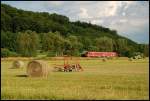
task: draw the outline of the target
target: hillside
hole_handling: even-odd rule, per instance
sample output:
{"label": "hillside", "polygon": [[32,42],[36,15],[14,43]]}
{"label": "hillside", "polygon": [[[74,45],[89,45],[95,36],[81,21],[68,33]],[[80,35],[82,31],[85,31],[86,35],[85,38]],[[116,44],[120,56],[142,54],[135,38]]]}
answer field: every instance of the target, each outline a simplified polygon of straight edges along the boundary
{"label": "hillside", "polygon": [[[61,15],[55,14],[50,14],[46,12],[39,13],[39,12],[26,11],[18,9],[15,8],[5,4],[1,4],[1,27],[2,25],[1,30],[15,32],[23,31],[28,30],[36,31],[38,33],[44,32],[46,33],[50,31],[55,32],[55,31],[59,31],[62,35],[66,36],[68,33],[77,35],[82,36],[87,36],[95,38],[100,36],[107,36],[115,39],[120,38],[124,38],[126,37],[123,37],[119,36],[115,30],[111,30],[108,28],[96,25],[91,25],[93,24],[78,21],[76,22],[70,22],[68,17]],[[132,41],[132,43],[136,44],[136,43]],[[128,41],[130,40],[126,38],[127,39]]]}
{"label": "hillside", "polygon": [[[84,50],[89,51],[87,50],[103,51],[107,51],[105,48],[104,50],[99,50],[102,48],[96,48],[99,47],[95,45],[95,39],[100,38],[106,37],[107,40],[111,39],[113,44],[112,45],[113,49],[111,50],[107,50],[109,51],[115,51],[119,52],[119,49],[116,47],[120,47],[116,44],[118,43],[117,41],[120,39],[125,40],[121,42],[126,43],[127,50],[137,51],[138,49],[138,44],[135,42],[129,39],[124,37],[117,34],[117,31],[106,28],[102,26],[94,25],[90,23],[82,22],[78,21],[74,22],[69,21],[69,18],[65,16],[57,14],[50,14],[46,12],[38,12],[26,11],[19,9],[15,8],[5,4],[1,4],[1,31],[2,33],[9,32],[13,34],[14,35],[13,33],[24,32],[27,30],[29,30],[34,31],[40,35],[44,35],[41,33],[46,33],[50,32],[55,33],[56,31],[59,32],[62,37],[65,38],[71,35],[76,36],[78,40],[82,45],[83,46],[82,49],[78,49],[80,50],[80,52]],[[7,48],[11,50],[11,48],[9,48],[9,46],[2,44],[4,40],[6,43],[6,41],[3,36],[1,42],[1,48]],[[16,51],[16,49],[12,49],[12,51]],[[89,42],[92,45],[88,45]],[[5,36],[5,35],[6,34],[2,35]],[[84,45],[88,44],[87,45],[87,46]],[[88,48],[86,47],[89,46]],[[87,41],[88,39],[88,43]],[[122,41],[119,42],[121,44],[120,42]]]}

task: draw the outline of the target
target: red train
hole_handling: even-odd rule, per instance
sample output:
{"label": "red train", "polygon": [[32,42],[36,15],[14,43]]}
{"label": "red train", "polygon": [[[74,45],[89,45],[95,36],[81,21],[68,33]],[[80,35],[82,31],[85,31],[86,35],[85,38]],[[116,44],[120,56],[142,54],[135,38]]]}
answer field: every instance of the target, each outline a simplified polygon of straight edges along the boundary
{"label": "red train", "polygon": [[87,52],[89,51],[85,52],[80,56],[85,57],[115,57],[119,55],[115,52]]}

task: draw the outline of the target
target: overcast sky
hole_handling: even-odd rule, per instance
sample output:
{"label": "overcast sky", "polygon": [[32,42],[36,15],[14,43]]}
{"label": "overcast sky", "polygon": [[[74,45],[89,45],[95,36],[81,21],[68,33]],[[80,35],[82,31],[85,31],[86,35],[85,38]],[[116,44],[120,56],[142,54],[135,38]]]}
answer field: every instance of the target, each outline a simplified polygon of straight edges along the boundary
{"label": "overcast sky", "polygon": [[2,1],[2,3],[8,4],[14,7],[21,9],[32,11],[44,12],[55,13],[61,14],[66,16],[69,17],[70,21],[75,21],[79,20],[81,21],[90,22],[93,24],[101,25],[109,28],[117,30],[120,35],[127,37],[139,43],[149,43],[149,2],[147,1]]}

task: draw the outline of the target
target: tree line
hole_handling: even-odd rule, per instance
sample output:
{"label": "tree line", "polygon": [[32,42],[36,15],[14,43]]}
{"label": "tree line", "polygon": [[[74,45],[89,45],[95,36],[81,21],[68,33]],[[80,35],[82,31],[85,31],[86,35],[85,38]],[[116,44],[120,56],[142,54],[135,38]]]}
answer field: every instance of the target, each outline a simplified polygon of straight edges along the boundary
{"label": "tree line", "polygon": [[[36,50],[40,50],[42,52],[47,52],[47,53],[51,52],[53,56],[61,56],[65,55],[78,56],[84,51],[101,51],[110,52],[114,51],[121,54],[118,55],[123,56],[130,56],[136,51],[133,46],[127,47],[128,43],[125,39],[121,39],[115,40],[111,38],[105,36],[103,37],[99,37],[91,41],[90,38],[86,37],[77,36],[73,35],[69,35],[65,37],[60,34],[61,33],[57,31],[53,33],[54,32],[42,33],[37,33],[34,31],[26,30],[28,31],[15,33],[1,31],[1,45],[2,53],[4,50],[4,54],[1,55],[4,56],[6,55],[5,50],[6,52],[6,49],[18,55],[19,56],[36,56],[38,51]],[[148,56],[148,46],[146,45],[140,45],[139,50],[139,52],[144,53],[145,56]]]}
{"label": "tree line", "polygon": [[50,14],[46,12],[38,12],[26,11],[15,8],[5,4],[1,4],[1,56],[6,56],[10,55],[15,56],[21,55],[19,56],[36,56],[37,54],[37,50],[40,50],[41,52],[45,52],[49,53],[49,56],[61,56],[66,54],[76,56],[80,56],[80,54],[84,51],[113,51],[117,52],[121,56],[126,56],[130,57],[131,56],[136,52],[140,52],[147,56],[149,55],[148,51],[149,49],[149,45],[142,44],[138,44],[135,42],[129,39],[124,37],[117,34],[117,31],[106,28],[102,26],[94,25],[90,23],[82,22],[78,21],[74,22],[69,21],[69,18],[65,16],[57,14]]}

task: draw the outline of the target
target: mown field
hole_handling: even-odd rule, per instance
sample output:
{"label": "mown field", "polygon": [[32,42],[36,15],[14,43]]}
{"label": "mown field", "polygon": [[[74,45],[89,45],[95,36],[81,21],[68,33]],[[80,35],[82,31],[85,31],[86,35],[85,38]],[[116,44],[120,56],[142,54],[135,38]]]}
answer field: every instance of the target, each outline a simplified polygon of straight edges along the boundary
{"label": "mown field", "polygon": [[[8,69],[10,68],[13,61],[11,60],[7,61],[7,59],[1,61],[1,99],[20,99],[18,100],[25,99],[34,99],[67,100],[69,99],[74,100],[82,99],[87,100],[101,100],[108,99],[106,100],[115,99],[120,99],[118,100],[127,99],[131,99],[148,100],[149,98],[149,60],[147,59],[137,60],[131,61],[124,59],[115,59],[104,62],[98,59],[89,60],[83,59],[85,60],[80,60],[80,63],[84,70],[83,72],[50,72],[48,76],[48,78],[32,78],[26,77],[26,66],[24,68],[18,69]],[[47,61],[51,69],[53,66],[53,64],[63,64],[63,60],[44,60]],[[27,66],[28,61],[29,60],[24,60],[24,61]]]}

